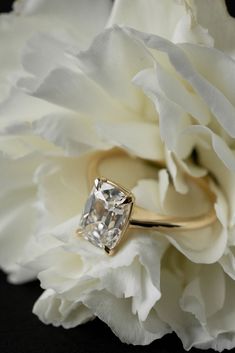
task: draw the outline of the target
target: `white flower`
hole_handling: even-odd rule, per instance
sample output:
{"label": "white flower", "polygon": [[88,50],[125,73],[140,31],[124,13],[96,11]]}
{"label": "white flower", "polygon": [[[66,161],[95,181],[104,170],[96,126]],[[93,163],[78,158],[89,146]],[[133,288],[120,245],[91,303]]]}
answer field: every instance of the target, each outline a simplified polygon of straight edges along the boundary
{"label": "white flower", "polygon": [[[18,265],[19,261],[23,256],[23,250],[29,242],[33,241],[32,236],[38,229],[38,215],[34,208],[38,205],[37,197],[38,189],[34,179],[36,170],[45,160],[46,154],[64,154],[51,144],[46,142],[29,132],[31,124],[45,115],[62,113],[64,110],[46,102],[25,95],[20,91],[14,88],[12,84],[17,78],[17,71],[21,70],[22,64],[25,70],[33,71],[37,63],[33,58],[34,48],[27,47],[22,55],[27,42],[37,46],[38,40],[31,40],[32,36],[44,38],[43,49],[40,53],[40,59],[44,59],[43,55],[47,52],[45,71],[48,64],[50,68],[60,63],[60,50],[79,42],[80,48],[88,47],[95,35],[104,28],[112,6],[111,0],[100,0],[99,4],[93,0],[45,1],[22,1],[15,2],[13,14],[1,15],[0,20],[1,67],[0,76],[1,80],[0,89],[0,102],[2,102],[0,109],[0,142],[1,176],[0,180],[1,190],[1,234],[0,265],[3,269],[12,274],[11,280],[20,282],[36,276],[31,271],[23,269]],[[57,47],[52,45],[49,35],[60,39]],[[30,58],[25,66],[25,60],[21,63],[22,56]],[[87,137],[83,136],[86,144]],[[49,61],[50,57],[55,59]],[[92,135],[88,137],[92,140]]]}
{"label": "white flower", "polygon": [[[22,57],[23,73],[17,62],[7,69],[16,88],[4,87],[9,96],[0,105],[1,122],[0,159],[2,173],[0,179],[2,190],[0,216],[1,231],[0,264],[10,275],[10,281],[19,282],[38,276],[45,291],[34,306],[34,311],[44,323],[73,327],[97,316],[107,323],[122,341],[134,344],[147,344],[169,332],[175,331],[187,349],[193,346],[221,350],[235,346],[235,312],[232,305],[235,287],[234,237],[235,233],[235,100],[234,93],[235,45],[232,35],[235,25],[233,19],[229,18],[221,1],[213,0],[213,9],[209,0],[185,1],[157,0],[117,0],[109,16],[110,1],[71,1],[70,7],[65,1],[43,1],[20,1],[16,7],[20,20],[13,14],[8,18],[15,23],[22,21],[27,34],[19,34],[18,48],[22,47],[31,28],[36,32],[24,47]],[[194,185],[185,181],[184,172],[197,177],[208,174],[212,176],[211,185],[217,196],[215,208],[218,219],[214,225],[202,230],[181,233],[132,230],[120,251],[113,257],[108,257],[88,242],[74,236],[87,194],[86,172],[89,159],[101,149],[108,149],[115,146],[127,150],[129,156],[107,162],[102,173],[133,190],[139,205],[163,214],[186,216],[196,215],[207,210],[208,204],[203,193]],[[147,161],[163,160],[167,167],[158,171]],[[30,27],[30,19],[36,20],[41,27]],[[217,13],[222,19],[218,30]],[[99,15],[90,9],[96,5]],[[51,32],[51,20],[55,24]],[[225,38],[220,37],[221,30]]]}

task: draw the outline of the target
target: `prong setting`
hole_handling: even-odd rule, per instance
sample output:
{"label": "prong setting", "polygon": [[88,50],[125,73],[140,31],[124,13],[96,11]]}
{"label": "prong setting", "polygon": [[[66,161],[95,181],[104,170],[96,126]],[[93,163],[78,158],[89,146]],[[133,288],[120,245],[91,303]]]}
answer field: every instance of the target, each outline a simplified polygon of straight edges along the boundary
{"label": "prong setting", "polygon": [[91,192],[87,200],[82,216],[81,215],[80,227],[77,233],[97,247],[103,248],[106,253],[110,255],[112,254],[114,249],[120,242],[128,226],[133,203],[133,198],[129,191],[126,190],[121,186],[105,178],[96,178]]}

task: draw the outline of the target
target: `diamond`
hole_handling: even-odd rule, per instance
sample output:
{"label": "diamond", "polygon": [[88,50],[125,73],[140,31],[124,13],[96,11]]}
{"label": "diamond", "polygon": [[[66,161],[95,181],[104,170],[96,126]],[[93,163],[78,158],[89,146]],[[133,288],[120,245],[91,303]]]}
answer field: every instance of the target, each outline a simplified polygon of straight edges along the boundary
{"label": "diamond", "polygon": [[112,182],[105,179],[97,178],[95,181],[93,188],[88,198],[81,218],[80,225],[82,232],[84,238],[96,246],[104,249],[107,251],[112,250],[117,245],[126,229],[132,208],[133,204],[133,198],[128,191]]}

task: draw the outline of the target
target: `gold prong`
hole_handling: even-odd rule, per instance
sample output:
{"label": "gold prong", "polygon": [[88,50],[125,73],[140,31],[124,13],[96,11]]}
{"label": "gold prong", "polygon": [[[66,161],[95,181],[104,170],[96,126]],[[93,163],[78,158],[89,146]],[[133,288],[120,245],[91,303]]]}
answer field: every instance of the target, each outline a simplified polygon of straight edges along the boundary
{"label": "gold prong", "polygon": [[79,237],[82,237],[83,235],[83,230],[80,228],[79,227],[76,231],[76,235]]}
{"label": "gold prong", "polygon": [[123,204],[127,204],[133,202],[133,200],[132,195],[127,195],[124,201],[123,200]]}
{"label": "gold prong", "polygon": [[109,248],[106,246],[105,245],[104,249],[106,253],[110,256],[112,256],[114,252],[114,250]]}
{"label": "gold prong", "polygon": [[100,178],[97,177],[94,181],[94,184],[97,189],[100,182]]}

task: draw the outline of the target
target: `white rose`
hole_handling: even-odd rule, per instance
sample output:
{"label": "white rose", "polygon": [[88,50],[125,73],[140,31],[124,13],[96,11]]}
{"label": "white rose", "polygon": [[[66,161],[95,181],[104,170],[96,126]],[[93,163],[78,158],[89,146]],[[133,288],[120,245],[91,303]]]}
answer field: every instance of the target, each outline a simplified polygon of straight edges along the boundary
{"label": "white rose", "polygon": [[[22,59],[23,66],[28,75],[18,73],[17,86],[0,108],[2,117],[1,161],[5,174],[0,179],[6,191],[2,198],[1,224],[2,228],[0,263],[11,275],[10,280],[17,282],[26,280],[37,273],[45,292],[34,305],[34,312],[45,322],[70,328],[98,315],[123,341],[135,344],[147,344],[169,332],[176,331],[187,350],[193,346],[220,350],[233,347],[235,314],[231,302],[235,288],[234,254],[235,190],[235,167],[234,146],[235,128],[234,69],[232,31],[235,22],[228,17],[221,1],[214,0],[212,10],[209,1],[135,1],[115,1],[106,29],[96,28],[93,34],[100,32],[88,48],[89,41],[78,46],[69,30],[63,25],[64,33],[38,34],[28,41]],[[134,193],[138,204],[165,214],[191,215],[199,213],[208,206],[204,196],[195,186],[186,184],[183,177],[184,171],[197,177],[210,173],[217,181],[210,183],[217,195],[215,207],[218,219],[213,226],[203,230],[179,234],[137,231],[130,232],[124,247],[113,257],[108,257],[85,240],[78,240],[74,236],[86,196],[86,167],[90,157],[99,149],[107,149],[115,146],[121,147],[132,155],[149,160],[164,160],[173,181],[173,188],[166,170],[154,171],[145,163],[131,157],[106,163],[104,171],[115,180],[121,178]],[[22,16],[43,17],[51,8],[48,2],[25,1],[20,9]],[[205,16],[209,9],[223,18],[224,41],[218,35],[217,22]],[[61,13],[61,18],[77,13],[71,1],[71,9]],[[168,25],[163,18],[172,13]],[[89,5],[79,1],[89,13]],[[82,30],[86,24],[82,17],[80,21]],[[15,178],[20,166],[21,176]]]}

